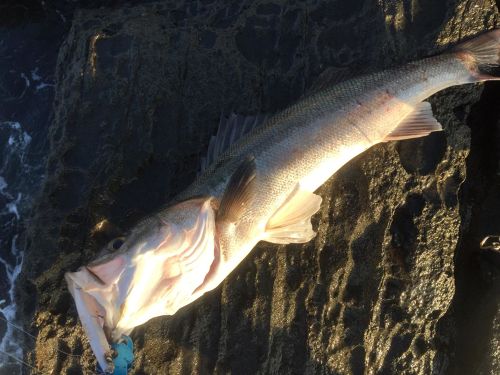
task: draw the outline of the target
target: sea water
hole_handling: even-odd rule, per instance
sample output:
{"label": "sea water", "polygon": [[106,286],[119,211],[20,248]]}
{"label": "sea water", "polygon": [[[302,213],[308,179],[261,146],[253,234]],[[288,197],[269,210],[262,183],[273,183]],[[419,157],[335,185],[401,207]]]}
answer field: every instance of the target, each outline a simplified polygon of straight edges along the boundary
{"label": "sea water", "polygon": [[67,25],[62,18],[42,9],[37,9],[14,13],[19,19],[9,16],[7,5],[0,13],[0,375],[13,375],[31,372],[28,365],[23,364],[25,348],[33,346],[33,338],[16,328],[25,326],[20,313],[23,307],[19,305],[16,292],[25,258],[23,239],[34,202],[43,189],[45,165],[49,148],[48,131],[53,113],[54,83],[54,74],[58,51],[67,29]]}
{"label": "sea water", "polygon": [[[3,121],[0,125],[0,286],[0,317],[18,326],[17,317],[17,307],[15,295],[15,286],[22,268],[24,254],[18,243],[19,236],[23,229],[23,216],[29,202],[29,193],[19,185],[26,179],[40,178],[39,172],[35,172],[33,166],[26,163],[26,153],[30,145],[32,138],[22,127],[19,122]],[[21,344],[22,340],[18,332],[12,325],[4,324],[4,332],[0,337],[0,368],[13,359],[2,353],[7,353],[17,358],[22,358],[23,352]]]}

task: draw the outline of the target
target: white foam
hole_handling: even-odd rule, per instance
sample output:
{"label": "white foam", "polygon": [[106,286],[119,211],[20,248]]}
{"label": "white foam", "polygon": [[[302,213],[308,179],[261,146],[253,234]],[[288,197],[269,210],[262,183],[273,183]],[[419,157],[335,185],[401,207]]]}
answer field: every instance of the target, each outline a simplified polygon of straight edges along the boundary
{"label": "white foam", "polygon": [[30,142],[31,142],[32,138],[27,132],[23,132],[23,144],[25,148]]}
{"label": "white foam", "polygon": [[53,87],[56,85],[52,84],[51,84],[43,82],[39,84],[35,87],[36,91],[38,91],[45,88],[49,87]]}
{"label": "white foam", "polygon": [[1,175],[0,178],[0,193],[2,193],[3,194],[5,189],[9,186],[8,185],[4,178]]}
{"label": "white foam", "polygon": [[28,133],[24,132],[22,134],[18,134],[9,136],[8,141],[8,145],[11,146],[17,146],[22,148],[23,150],[30,143],[32,138],[31,137]]}
{"label": "white foam", "polygon": [[26,87],[30,87],[30,81],[28,77],[23,73],[21,73],[21,77],[24,79]]}
{"label": "white foam", "polygon": [[[31,79],[35,82],[37,82],[37,85],[36,85],[34,90],[39,91],[46,88],[54,87],[55,85],[56,84],[52,83],[43,82],[43,77],[38,74],[38,67],[37,67],[31,71]],[[58,12],[57,9],[56,12]]]}
{"label": "white foam", "polygon": [[20,220],[20,216],[19,214],[18,207],[17,207],[21,200],[22,194],[20,193],[18,193],[18,197],[17,198],[14,202],[10,202],[6,204],[7,212],[15,215],[17,220]]}
{"label": "white foam", "polygon": [[[15,299],[15,293],[16,283],[21,272],[24,258],[24,252],[18,248],[18,228],[22,227],[17,224],[22,218],[24,208],[29,204],[29,195],[33,187],[29,185],[31,181],[40,181],[42,174],[37,167],[31,166],[25,163],[25,155],[32,140],[31,136],[23,130],[19,122],[11,121],[0,122],[0,130],[7,133],[8,137],[6,142],[0,145],[0,193],[7,201],[4,206],[0,208],[0,218],[9,213],[11,217],[2,219],[3,230],[11,231],[12,235],[9,260],[2,258],[2,252],[0,252],[0,267],[5,269],[6,281],[8,285],[7,290],[2,291],[2,299],[0,299],[0,312],[10,324],[7,324],[5,333],[0,339],[0,350],[12,357],[23,358],[23,350],[21,344],[21,336],[12,328],[17,322],[17,307]],[[16,175],[12,181],[8,181],[9,177],[8,171],[12,171],[13,165],[16,169]],[[0,373],[3,366],[8,362],[0,358]],[[36,71],[32,73],[32,79],[36,75]],[[23,184],[28,180],[28,185]],[[29,81],[24,75],[25,79]]]}
{"label": "white foam", "polygon": [[[24,257],[24,253],[18,249],[16,244],[18,235],[14,235],[11,245],[11,251],[16,257],[15,265],[13,266],[9,265],[4,259],[0,258],[0,263],[4,265],[9,283],[8,297],[11,302],[7,304],[5,300],[0,301],[4,306],[0,307],[0,311],[8,322],[14,323],[16,319],[17,307],[15,300],[15,283],[21,272]],[[0,341],[0,350],[14,355],[19,358],[22,358],[23,354],[22,348],[19,344],[15,337],[16,333],[13,329],[12,324],[7,324],[6,331],[3,337]]]}
{"label": "white foam", "polygon": [[32,80],[36,81],[40,81],[42,78],[38,73],[38,67],[37,67],[34,69],[30,71]]}
{"label": "white foam", "polygon": [[4,122],[0,122],[0,126],[4,126],[9,127],[14,130],[20,130],[21,128],[21,126],[19,122],[11,121],[2,121]]}

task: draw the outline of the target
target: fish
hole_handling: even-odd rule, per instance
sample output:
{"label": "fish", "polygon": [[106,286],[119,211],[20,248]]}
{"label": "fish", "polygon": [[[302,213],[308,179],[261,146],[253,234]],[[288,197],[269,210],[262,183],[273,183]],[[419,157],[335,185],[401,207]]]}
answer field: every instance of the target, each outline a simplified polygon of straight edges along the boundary
{"label": "fish", "polygon": [[434,117],[431,105],[426,99],[437,92],[452,86],[500,79],[494,72],[500,65],[500,29],[494,29],[462,43],[440,54],[383,71],[346,78],[325,80],[309,94],[275,115],[242,116],[234,114],[222,117],[217,134],[210,140],[207,157],[202,161],[202,170],[197,179],[166,206],[138,223],[125,237],[110,242],[104,250],[105,254],[89,264],[65,275],[69,291],[73,296],[80,319],[98,363],[102,369],[113,370],[109,344],[118,342],[136,327],[157,316],[171,315],[216,287],[233,271],[261,240],[277,244],[306,243],[316,236],[310,218],[319,210],[322,198],[314,192],[351,159],[379,143],[422,137],[443,128]]}

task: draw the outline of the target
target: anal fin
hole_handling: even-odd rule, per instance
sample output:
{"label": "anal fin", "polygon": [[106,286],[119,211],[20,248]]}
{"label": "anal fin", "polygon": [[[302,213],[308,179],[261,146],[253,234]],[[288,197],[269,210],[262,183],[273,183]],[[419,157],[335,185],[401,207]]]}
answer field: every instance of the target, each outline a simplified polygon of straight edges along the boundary
{"label": "anal fin", "polygon": [[267,223],[265,241],[279,244],[298,243],[305,243],[312,239],[316,234],[312,228],[311,217],[319,210],[322,198],[315,194],[301,189],[298,184],[292,193],[278,210],[274,214]]}
{"label": "anal fin", "polygon": [[432,132],[437,131],[443,131],[441,124],[434,118],[430,103],[421,101],[409,115],[400,122],[396,128],[383,139],[384,142],[397,140],[401,140],[421,137],[426,136]]}

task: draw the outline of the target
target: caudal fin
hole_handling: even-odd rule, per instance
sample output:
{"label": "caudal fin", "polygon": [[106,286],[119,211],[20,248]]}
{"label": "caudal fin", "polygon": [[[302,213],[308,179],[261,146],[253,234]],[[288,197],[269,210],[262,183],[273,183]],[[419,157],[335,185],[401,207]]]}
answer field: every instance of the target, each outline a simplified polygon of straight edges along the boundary
{"label": "caudal fin", "polygon": [[500,29],[494,29],[470,40],[459,44],[454,49],[454,51],[458,56],[467,66],[471,71],[476,81],[495,80],[500,80],[499,72],[500,68]]}

